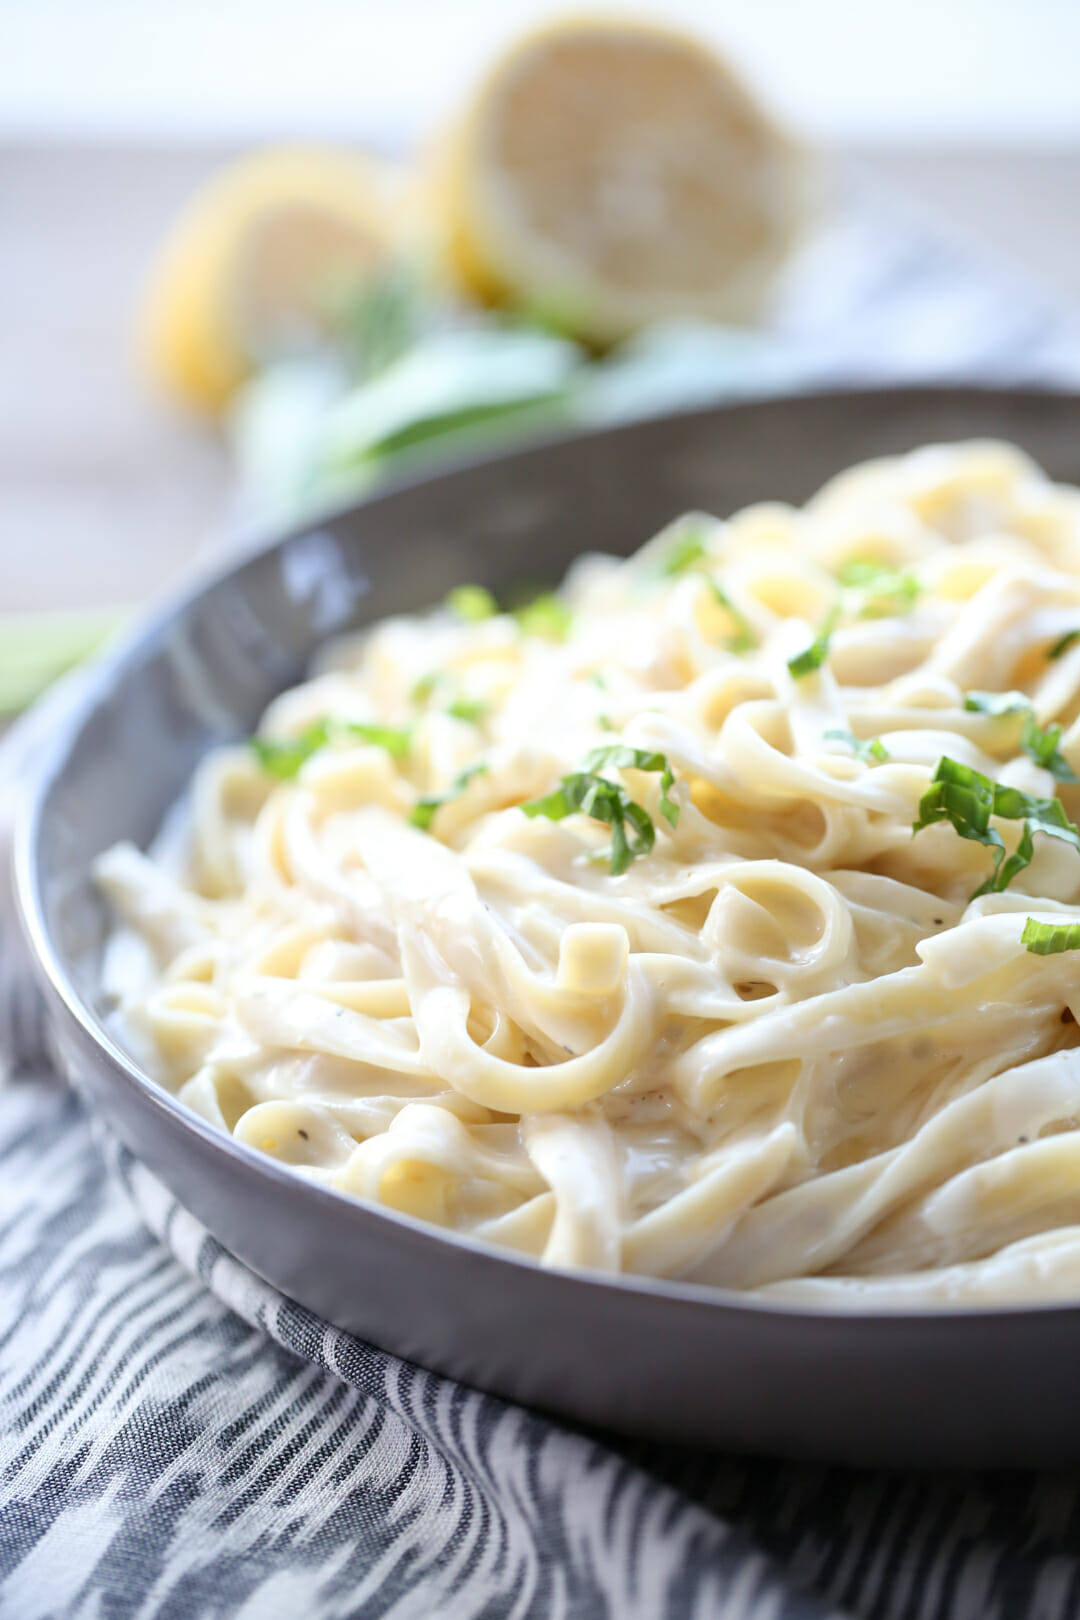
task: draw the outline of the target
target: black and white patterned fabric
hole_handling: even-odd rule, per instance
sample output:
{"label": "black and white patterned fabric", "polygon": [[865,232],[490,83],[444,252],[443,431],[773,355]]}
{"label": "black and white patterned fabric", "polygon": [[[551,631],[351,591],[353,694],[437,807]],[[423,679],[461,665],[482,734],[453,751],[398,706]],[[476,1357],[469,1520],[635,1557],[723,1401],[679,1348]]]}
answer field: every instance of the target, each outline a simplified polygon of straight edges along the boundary
{"label": "black and white patterned fabric", "polygon": [[[242,1268],[118,1145],[100,1136],[49,1063],[5,894],[0,898],[0,1308],[0,1620],[698,1620],[810,1620],[842,1614],[866,1620],[1064,1620],[1080,1613],[1080,1474],[998,1477],[884,1475],[739,1460],[579,1433],[394,1360],[319,1321]],[[805,377],[921,375],[927,372],[1063,381],[1080,376],[1078,331],[1006,277],[974,270],[961,245],[937,240],[893,215],[842,222],[787,329]],[[35,734],[50,723],[48,706],[0,751],[0,819],[32,766]]]}

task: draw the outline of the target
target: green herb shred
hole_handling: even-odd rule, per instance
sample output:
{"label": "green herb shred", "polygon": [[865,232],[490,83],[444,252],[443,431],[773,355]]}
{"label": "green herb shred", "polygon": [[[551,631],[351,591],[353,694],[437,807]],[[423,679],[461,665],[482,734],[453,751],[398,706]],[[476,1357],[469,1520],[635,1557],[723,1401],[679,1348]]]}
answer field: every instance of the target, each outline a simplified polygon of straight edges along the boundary
{"label": "green herb shred", "polygon": [[[1031,863],[1034,833],[1039,831],[1068,843],[1080,853],[1080,832],[1067,816],[1059,799],[1039,799],[1016,788],[996,783],[978,771],[946,756],[940,759],[931,783],[920,800],[919,816],[913,826],[913,835],[934,823],[948,820],[960,836],[992,848],[994,872],[971,896],[1003,891],[1017,874]],[[990,824],[991,816],[1025,823],[1015,852],[1006,858],[1003,839]]]}
{"label": "green herb shred", "polygon": [[553,641],[566,641],[572,627],[573,615],[566,603],[554,592],[545,592],[514,610],[514,617],[523,633],[540,636]]}
{"label": "green herb shred", "polygon": [[1053,924],[1028,917],[1021,934],[1021,942],[1029,952],[1039,955],[1059,954],[1080,948],[1080,922]]}
{"label": "green herb shred", "polygon": [[857,739],[851,731],[840,729],[830,729],[823,734],[826,739],[837,740],[845,743],[852,748],[856,758],[865,763],[872,760],[878,763],[885,763],[889,761],[890,755],[879,737],[866,740]]}
{"label": "green herb shred", "polygon": [[417,704],[426,703],[432,696],[438,687],[448,679],[442,671],[433,670],[427,672],[416,681],[410,693],[411,700]]}
{"label": "green herb shred", "polygon": [[1053,723],[1044,728],[1038,726],[1033,716],[1029,713],[1025,720],[1021,740],[1021,747],[1037,765],[1049,771],[1059,781],[1066,783],[1076,783],[1078,778],[1059,748],[1062,731],[1061,724]]}
{"label": "green herb shred", "polygon": [[483,700],[464,697],[458,697],[448,704],[445,712],[449,715],[460,720],[475,724],[482,720],[488,712],[489,705]]}
{"label": "green herb shred", "polygon": [[661,578],[675,578],[696,566],[707,556],[707,548],[702,537],[699,525],[690,524],[674,536],[663,557],[659,570]]}
{"label": "green herb shred", "polygon": [[611,827],[613,837],[607,853],[611,875],[621,875],[637,857],[648,853],[655,845],[655,827],[647,811],[619,784],[597,773],[604,767],[660,772],[660,812],[674,829],[679,820],[679,806],[669,795],[675,779],[665,754],[618,745],[608,745],[592,750],[583,763],[583,770],[563,776],[554,792],[521,805],[523,812],[531,818],[542,816],[555,821],[580,812]]}
{"label": "green herb shred", "polygon": [[622,769],[634,769],[650,773],[661,772],[660,789],[660,812],[673,828],[677,827],[679,818],[679,806],[669,795],[674,783],[674,773],[665,754],[660,752],[643,750],[624,745],[614,744],[600,746],[590,751],[583,763],[585,772],[596,772],[605,768]]}
{"label": "green herb shred", "polygon": [[492,593],[484,587],[474,584],[466,584],[457,587],[450,592],[446,599],[446,607],[458,617],[466,622],[478,622],[497,616],[499,609],[496,600]]}
{"label": "green herb shred", "polygon": [[441,794],[423,796],[417,800],[410,812],[409,819],[411,824],[423,831],[429,831],[439,808],[461,795],[475,778],[487,772],[489,768],[486,762],[479,761],[463,769],[454,780],[448,790]]}
{"label": "green herb shred", "polygon": [[836,572],[841,585],[861,591],[864,598],[859,617],[877,617],[896,616],[910,612],[921,594],[922,586],[914,574],[871,559],[854,558],[848,561]]}
{"label": "green herb shred", "polygon": [[287,780],[296,776],[307,759],[329,741],[327,721],[319,721],[294,738],[280,739],[253,737],[249,743],[265,773],[279,780]]}
{"label": "green herb shred", "polygon": [[742,653],[752,650],[757,644],[757,638],[748,620],[741,610],[735,605],[723,587],[715,580],[710,580],[710,587],[716,603],[727,612],[736,626],[735,633],[727,639],[728,649],[734,653]]}
{"label": "green herb shred", "polygon": [[411,748],[411,730],[407,727],[392,727],[366,722],[347,722],[324,719],[317,722],[295,737],[282,739],[255,737],[251,739],[251,746],[263,770],[279,780],[292,780],[311,756],[328,745],[355,740],[383,747],[396,759],[404,758]]}
{"label": "green herb shred", "polygon": [[1080,629],[1073,629],[1066,633],[1056,642],[1051,646],[1046,655],[1049,660],[1055,660],[1061,657],[1080,637]]}
{"label": "green herb shred", "polygon": [[401,759],[407,756],[411,748],[412,736],[410,727],[396,727],[358,722],[348,722],[331,728],[331,740],[343,739],[353,739],[382,747],[395,759]]}
{"label": "green herb shred", "polygon": [[993,717],[1008,717],[1031,713],[1031,703],[1026,695],[1018,691],[994,692],[972,690],[965,695],[964,706],[965,711],[981,713]]}
{"label": "green herb shred", "polygon": [[612,840],[608,853],[610,872],[620,876],[637,856],[647,854],[655,844],[655,830],[652,820],[642,806],[634,801],[621,786],[600,776],[580,772],[563,776],[558,788],[544,797],[527,802],[520,807],[531,818],[541,816],[558,821],[578,811],[611,826]]}
{"label": "green herb shred", "polygon": [[839,617],[839,609],[834,606],[830,611],[816,637],[804,650],[787,661],[787,667],[794,678],[801,679],[819,670],[828,657],[831,637]]}
{"label": "green herb shred", "polygon": [[1049,771],[1060,782],[1075,783],[1078,779],[1072,768],[1060,751],[1061,725],[1053,723],[1044,728],[1036,723],[1030,700],[1022,693],[1015,691],[1003,693],[972,691],[965,695],[964,709],[996,717],[1023,717],[1021,748],[1038,766]]}

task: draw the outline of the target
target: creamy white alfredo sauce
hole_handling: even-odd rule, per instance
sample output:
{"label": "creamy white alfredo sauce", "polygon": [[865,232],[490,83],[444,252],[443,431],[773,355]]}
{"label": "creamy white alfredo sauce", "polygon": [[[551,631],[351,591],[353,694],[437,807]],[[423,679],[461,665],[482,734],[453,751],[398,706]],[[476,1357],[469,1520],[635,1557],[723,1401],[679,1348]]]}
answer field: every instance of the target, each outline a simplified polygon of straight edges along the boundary
{"label": "creamy white alfredo sauce", "polygon": [[728,520],[683,518],[628,561],[584,556],[558,595],[514,616],[472,589],[431,613],[391,620],[326,650],[309,680],[271,705],[256,742],[218,751],[197,772],[184,825],[147,854],[119,845],[96,868],[118,921],[105,969],[120,1037],[149,1071],[209,1121],[311,1179],[555,1265],[670,1276],[842,1307],[1080,1295],[1080,952],[1080,786],[1080,492],[1052,485],[1020,451],[996,443],[934,447],[841,474],[803,509],[759,504]]}

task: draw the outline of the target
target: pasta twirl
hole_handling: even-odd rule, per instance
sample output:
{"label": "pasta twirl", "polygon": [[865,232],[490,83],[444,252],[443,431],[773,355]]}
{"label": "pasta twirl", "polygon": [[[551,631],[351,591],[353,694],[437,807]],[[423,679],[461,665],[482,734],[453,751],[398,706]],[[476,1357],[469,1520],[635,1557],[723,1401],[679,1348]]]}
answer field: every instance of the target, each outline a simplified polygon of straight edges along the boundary
{"label": "pasta twirl", "polygon": [[684,517],[628,560],[583,556],[557,595],[524,612],[500,612],[485,591],[456,593],[442,609],[389,621],[324,650],[309,680],[273,703],[253,741],[211,755],[150,856],[123,845],[101,856],[96,876],[118,919],[105,959],[105,987],[122,1040],[165,1086],[222,1129],[311,1179],[553,1265],[671,1276],[843,1308],[1064,1296],[1080,1287],[1080,831],[1080,491],[1053,485],[1018,449],[977,442],[922,450],[845,472],[800,510],[770,503],[730,518]]}

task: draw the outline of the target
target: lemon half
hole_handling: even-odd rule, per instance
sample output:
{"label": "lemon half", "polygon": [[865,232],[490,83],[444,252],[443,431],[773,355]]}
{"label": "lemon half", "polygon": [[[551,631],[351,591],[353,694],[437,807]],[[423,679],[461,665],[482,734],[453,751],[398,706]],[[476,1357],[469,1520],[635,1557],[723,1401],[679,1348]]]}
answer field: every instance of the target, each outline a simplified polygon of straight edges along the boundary
{"label": "lemon half", "polygon": [[271,149],[237,160],[195,197],[168,238],[147,289],[140,329],[140,347],[149,372],[162,387],[202,411],[217,413],[260,360],[302,346],[321,329],[333,290],[381,269],[392,257],[394,237],[392,183],[378,164],[351,153],[314,147]]}
{"label": "lemon half", "polygon": [[496,64],[441,156],[441,180],[435,190],[443,249],[455,280],[469,293],[489,303],[525,306],[550,315],[578,335],[604,344],[658,319],[701,316],[739,323],[756,317],[769,297],[773,280],[812,210],[815,170],[803,148],[774,122],[730,67],[704,44],[689,36],[647,24],[588,19],[562,22],[525,38]]}

